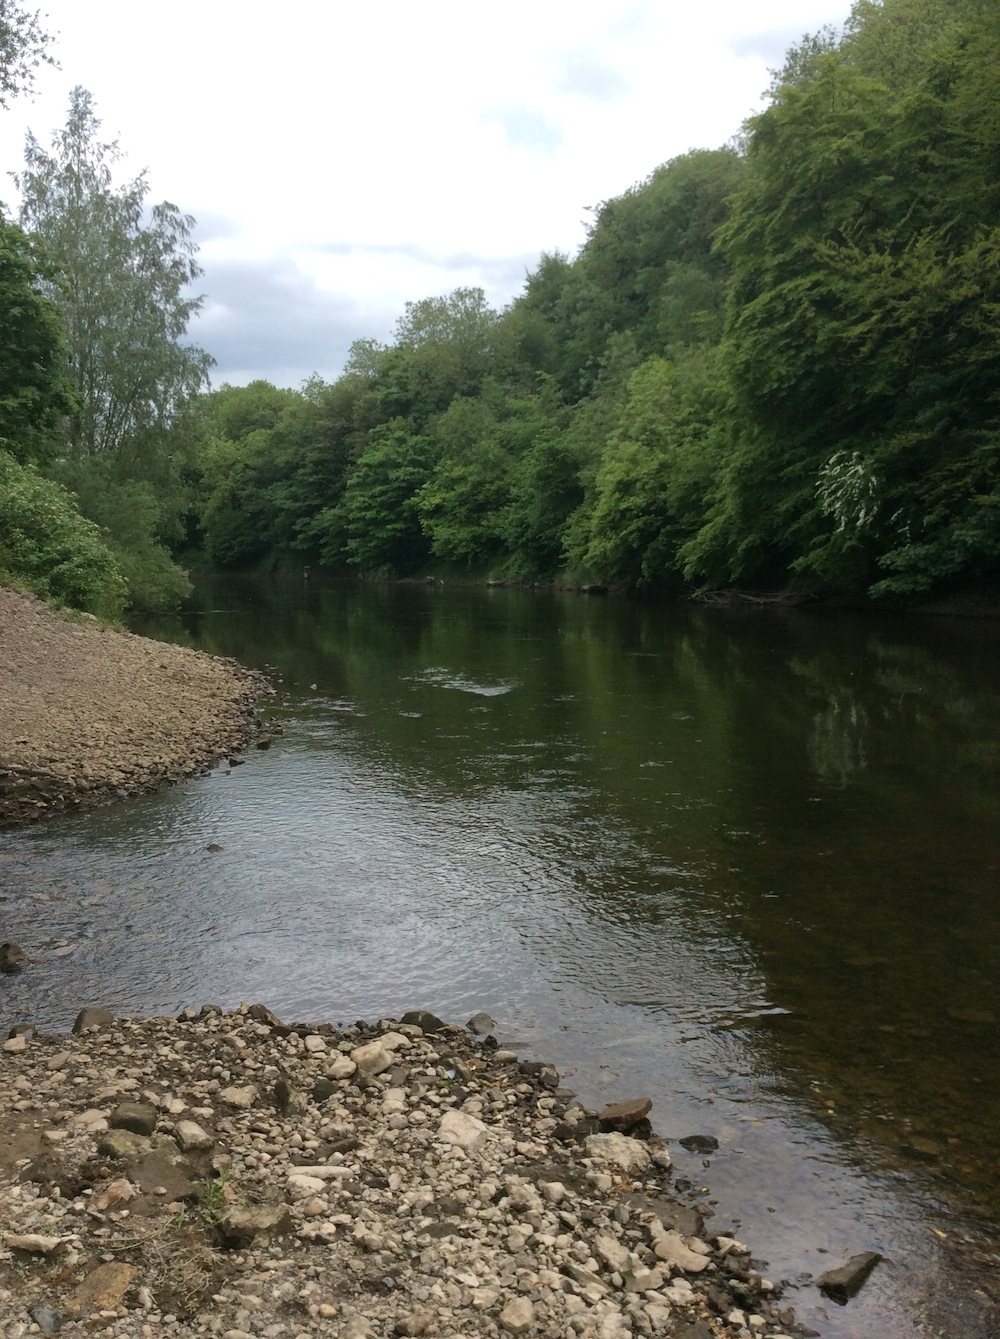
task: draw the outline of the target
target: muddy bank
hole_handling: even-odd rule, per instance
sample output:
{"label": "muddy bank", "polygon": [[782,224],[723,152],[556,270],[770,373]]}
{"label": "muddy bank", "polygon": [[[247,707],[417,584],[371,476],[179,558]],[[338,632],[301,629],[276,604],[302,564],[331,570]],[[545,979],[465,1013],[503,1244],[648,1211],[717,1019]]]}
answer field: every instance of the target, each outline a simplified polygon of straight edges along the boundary
{"label": "muddy bank", "polygon": [[669,1147],[652,1134],[641,1097],[598,1113],[584,1111],[550,1066],[520,1059],[491,1039],[420,1013],[336,1031],[328,1025],[284,1024],[262,1005],[225,1013],[211,1006],[173,1018],[119,1020],[87,1010],[74,1036],[38,1037],[26,1026],[0,1049],[0,1334],[101,1332],[129,1339],[191,1334],[298,1339],[304,1336],[550,1336],[554,1339],[802,1335],[780,1290],[741,1242],[712,1233],[709,1208],[672,1175]]}
{"label": "muddy bank", "polygon": [[110,629],[90,618],[69,619],[33,597],[0,586],[0,824],[34,819],[62,810],[89,807],[190,778],[246,744],[254,729],[253,702],[269,690],[264,678],[230,661]]}

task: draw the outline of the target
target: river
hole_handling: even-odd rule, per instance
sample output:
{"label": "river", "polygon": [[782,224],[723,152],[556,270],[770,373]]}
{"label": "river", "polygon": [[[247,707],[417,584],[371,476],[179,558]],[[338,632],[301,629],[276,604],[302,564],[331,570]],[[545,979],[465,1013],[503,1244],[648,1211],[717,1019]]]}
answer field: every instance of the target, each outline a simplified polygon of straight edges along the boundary
{"label": "river", "polygon": [[[789,1289],[799,1317],[829,1339],[984,1339],[997,1332],[1000,1090],[997,979],[1000,956],[1000,628],[990,622],[772,610],[721,610],[556,593],[278,581],[202,581],[188,613],[141,629],[266,669],[279,691],[262,706],[274,743],[201,781],[3,836],[0,848],[0,928],[33,956],[32,973],[0,982],[5,1015],[65,1028],[83,1003],[139,1014],[258,999],[290,1018],[347,1022],[425,1007],[458,1022],[485,1008],[498,1020],[500,1037],[552,1062],[587,1104],[649,1094],[656,1131],[671,1139],[677,1169],[715,1210],[714,1229],[740,1234]],[[886,1256],[861,1294],[844,1308],[825,1301],[807,1279],[865,1249]],[[675,1141],[694,1132],[720,1140],[710,1158],[687,1152]]]}

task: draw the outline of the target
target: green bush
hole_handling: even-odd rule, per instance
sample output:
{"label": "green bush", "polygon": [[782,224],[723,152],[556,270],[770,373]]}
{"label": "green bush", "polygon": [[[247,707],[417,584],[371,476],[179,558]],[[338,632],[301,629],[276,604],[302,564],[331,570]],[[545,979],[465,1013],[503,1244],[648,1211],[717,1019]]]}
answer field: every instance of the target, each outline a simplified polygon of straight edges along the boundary
{"label": "green bush", "polygon": [[42,477],[33,467],[19,464],[8,452],[0,449],[0,572],[14,581],[25,584],[44,598],[109,619],[117,619],[125,606],[127,586],[118,560],[109,548],[99,527],[80,514],[73,496],[61,486]]}

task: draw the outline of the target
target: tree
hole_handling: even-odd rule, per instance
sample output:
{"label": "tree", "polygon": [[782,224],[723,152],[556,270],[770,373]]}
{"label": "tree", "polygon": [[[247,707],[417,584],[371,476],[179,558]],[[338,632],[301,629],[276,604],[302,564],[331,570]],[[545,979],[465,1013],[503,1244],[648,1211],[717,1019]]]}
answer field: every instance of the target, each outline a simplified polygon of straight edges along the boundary
{"label": "tree", "polygon": [[200,309],[202,298],[189,295],[189,287],[200,275],[191,234],[194,220],[166,201],[146,208],[148,188],[145,173],[115,188],[111,168],[121,155],[116,142],[102,142],[91,95],[79,86],[72,91],[67,126],[54,136],[50,154],[29,134],[25,152],[26,169],[16,177],[22,196],[21,222],[43,244],[60,269],[60,278],[47,286],[65,325],[71,370],[81,406],[72,423],[71,444],[78,455],[114,455],[129,478],[144,474],[144,459],[153,454],[188,398],[205,384],[211,360],[203,350],[183,342],[189,320]]}
{"label": "tree", "polygon": [[64,370],[65,351],[60,321],[54,304],[41,293],[45,272],[32,242],[19,228],[0,219],[0,444],[20,460],[37,459],[45,454],[50,432],[74,407],[70,385]]}
{"label": "tree", "polygon": [[24,92],[30,92],[34,83],[34,74],[39,64],[56,64],[47,50],[52,38],[41,28],[38,12],[27,12],[14,0],[0,0],[0,107],[6,108],[13,98]]}

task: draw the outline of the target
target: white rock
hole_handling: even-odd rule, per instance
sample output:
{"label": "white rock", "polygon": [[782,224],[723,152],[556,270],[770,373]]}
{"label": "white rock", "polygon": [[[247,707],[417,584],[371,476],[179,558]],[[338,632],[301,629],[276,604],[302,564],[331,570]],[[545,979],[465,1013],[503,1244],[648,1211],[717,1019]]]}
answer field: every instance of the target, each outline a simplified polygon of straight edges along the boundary
{"label": "white rock", "polygon": [[550,1203],[554,1205],[558,1205],[565,1199],[567,1192],[564,1184],[557,1181],[551,1182],[540,1182],[539,1189],[544,1198]]}
{"label": "white rock", "polygon": [[26,1052],[27,1046],[27,1041],[23,1035],[18,1035],[8,1040],[4,1041],[2,1048],[4,1052],[13,1054]]}
{"label": "white rock", "polygon": [[358,1067],[355,1061],[340,1053],[328,1066],[326,1072],[328,1077],[337,1080],[349,1078],[355,1074]]}
{"label": "white rock", "polygon": [[379,1039],[384,1047],[391,1051],[411,1046],[411,1039],[398,1031],[387,1031],[381,1035]]}
{"label": "white rock", "polygon": [[351,1050],[351,1058],[359,1069],[368,1074],[377,1075],[392,1065],[393,1057],[381,1040],[376,1040]]}
{"label": "white rock", "polygon": [[650,1156],[647,1147],[637,1140],[618,1133],[590,1135],[585,1142],[586,1153],[591,1158],[606,1163],[612,1163],[627,1171],[646,1171],[650,1164]]}
{"label": "white rock", "polygon": [[310,1053],[316,1054],[327,1051],[327,1044],[324,1038],[318,1034],[309,1034],[304,1039],[304,1046],[306,1051]]}
{"label": "white rock", "polygon": [[460,1111],[448,1110],[442,1117],[439,1128],[439,1137],[448,1143],[461,1148],[470,1153],[478,1152],[486,1145],[488,1137],[488,1127],[477,1118]]}
{"label": "white rock", "polygon": [[535,1318],[535,1309],[530,1299],[523,1297],[514,1297],[504,1308],[499,1317],[499,1325],[509,1333],[515,1335],[524,1334],[532,1328]]}
{"label": "white rock", "polygon": [[615,1237],[608,1235],[599,1235],[594,1240],[593,1249],[598,1258],[604,1262],[609,1268],[622,1274],[628,1271],[632,1262],[629,1251]]}
{"label": "white rock", "polygon": [[323,1181],[349,1177],[352,1173],[350,1167],[342,1165],[304,1165],[297,1168],[293,1175],[308,1177]]}
{"label": "white rock", "polygon": [[45,1255],[50,1254],[71,1238],[36,1234],[20,1234],[8,1232],[4,1234],[4,1244],[11,1249],[18,1249]]}
{"label": "white rock", "polygon": [[214,1140],[197,1122],[189,1120],[182,1120],[177,1123],[175,1130],[175,1139],[182,1151],[201,1151],[211,1149],[214,1145]]}
{"label": "white rock", "polygon": [[219,1100],[225,1104],[236,1109],[248,1110],[253,1106],[257,1096],[257,1087],[251,1086],[234,1086],[226,1088],[219,1092]]}
{"label": "white rock", "polygon": [[294,1173],[288,1176],[287,1184],[289,1193],[296,1199],[310,1198],[326,1189],[326,1182],[320,1178]]}
{"label": "white rock", "polygon": [[680,1234],[675,1231],[665,1231],[661,1229],[659,1233],[653,1232],[654,1252],[657,1258],[690,1273],[699,1273],[707,1267],[710,1261],[708,1256],[697,1253],[689,1248]]}

